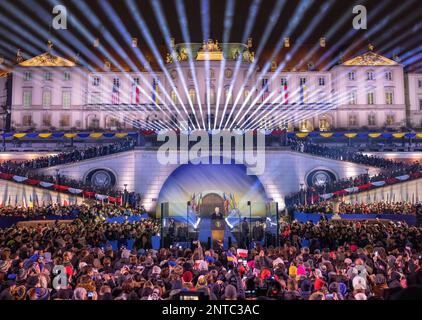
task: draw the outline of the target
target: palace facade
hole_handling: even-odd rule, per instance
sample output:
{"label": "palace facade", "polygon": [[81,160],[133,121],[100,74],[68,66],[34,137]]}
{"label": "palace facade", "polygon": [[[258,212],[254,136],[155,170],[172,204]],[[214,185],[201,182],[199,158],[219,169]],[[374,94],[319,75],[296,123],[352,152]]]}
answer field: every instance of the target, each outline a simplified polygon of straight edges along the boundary
{"label": "palace facade", "polygon": [[4,130],[93,130],[97,129],[116,130],[132,130],[138,128],[153,128],[187,126],[194,128],[284,128],[303,131],[341,129],[397,129],[405,127],[422,128],[422,74],[405,74],[403,64],[378,54],[372,50],[336,65],[327,71],[320,71],[309,65],[307,70],[284,70],[283,65],[274,62],[259,66],[255,61],[251,43],[245,44],[220,44],[210,41],[202,44],[177,44],[172,46],[173,50],[165,58],[165,63],[160,71],[122,71],[113,69],[107,61],[101,71],[95,71],[74,61],[60,57],[50,51],[17,64],[7,73],[0,74],[0,102],[2,113],[0,121]]}

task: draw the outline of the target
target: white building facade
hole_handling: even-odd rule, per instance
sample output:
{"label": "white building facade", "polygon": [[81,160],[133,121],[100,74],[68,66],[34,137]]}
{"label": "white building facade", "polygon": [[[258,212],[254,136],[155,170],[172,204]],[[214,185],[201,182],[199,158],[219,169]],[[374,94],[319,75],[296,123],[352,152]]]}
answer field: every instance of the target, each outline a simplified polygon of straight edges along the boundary
{"label": "white building facade", "polygon": [[[7,107],[11,113],[10,130],[128,130],[143,128],[159,129],[183,127],[212,129],[217,128],[285,128],[307,132],[315,130],[328,131],[334,129],[400,129],[409,124],[416,129],[422,126],[422,74],[408,74],[406,83],[403,66],[396,62],[371,51],[340,64],[327,71],[279,71],[275,62],[267,70],[258,66],[250,49],[252,44],[220,44],[210,41],[203,44],[177,44],[167,57],[164,69],[159,72],[116,72],[106,63],[104,71],[94,72],[69,60],[54,55],[48,52],[16,65],[11,72],[12,82],[11,102]],[[6,78],[2,77],[0,81],[0,103],[6,104],[2,89]]]}

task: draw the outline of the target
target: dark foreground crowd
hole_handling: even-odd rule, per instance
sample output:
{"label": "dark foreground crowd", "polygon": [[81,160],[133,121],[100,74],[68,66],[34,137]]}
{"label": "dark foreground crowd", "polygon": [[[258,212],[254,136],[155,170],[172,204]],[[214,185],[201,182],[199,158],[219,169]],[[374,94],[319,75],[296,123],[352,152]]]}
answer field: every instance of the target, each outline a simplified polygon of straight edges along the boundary
{"label": "dark foreground crowd", "polygon": [[[222,248],[206,249],[195,241],[188,250],[180,247],[162,248],[157,251],[151,249],[151,236],[158,233],[160,227],[157,221],[149,219],[132,224],[109,224],[85,211],[85,214],[71,223],[15,227],[0,230],[0,299],[14,300],[178,300],[188,295],[215,300],[271,299],[286,300],[353,300],[422,298],[422,230],[402,223],[344,222],[294,223],[281,223],[281,240],[278,247],[263,248],[258,246],[248,251],[246,257],[241,258],[234,247],[226,251]],[[122,246],[114,250],[107,240],[131,237],[135,240],[133,249],[129,250]],[[55,266],[61,266],[65,276],[56,281],[53,272]]]}

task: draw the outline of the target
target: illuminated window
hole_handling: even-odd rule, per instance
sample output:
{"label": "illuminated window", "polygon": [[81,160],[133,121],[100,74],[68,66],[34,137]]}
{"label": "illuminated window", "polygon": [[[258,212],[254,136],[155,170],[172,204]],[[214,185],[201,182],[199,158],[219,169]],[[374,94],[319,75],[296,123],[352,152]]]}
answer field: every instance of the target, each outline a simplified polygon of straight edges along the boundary
{"label": "illuminated window", "polygon": [[389,126],[393,125],[395,121],[395,117],[394,114],[387,114],[386,119],[386,125]]}
{"label": "illuminated window", "polygon": [[22,120],[22,124],[24,127],[28,127],[32,126],[33,122],[32,124],[32,115],[23,115]]}
{"label": "illuminated window", "polygon": [[92,85],[95,86],[99,86],[101,82],[100,77],[93,77],[92,80]]}
{"label": "illuminated window", "polygon": [[50,72],[45,72],[44,75],[44,80],[47,81],[51,81],[52,79],[52,73]]}
{"label": "illuminated window", "polygon": [[369,105],[373,105],[375,101],[374,98],[374,93],[373,91],[369,91],[368,93],[367,91],[367,104]]}
{"label": "illuminated window", "polygon": [[211,87],[209,92],[209,96],[210,104],[215,104],[216,100],[215,102],[215,89],[212,87]]}
{"label": "illuminated window", "polygon": [[25,108],[29,108],[32,104],[32,91],[27,90],[23,92],[23,105]]}
{"label": "illuminated window", "polygon": [[42,92],[42,102],[43,108],[47,108],[51,107],[51,91],[47,90]]}
{"label": "illuminated window", "polygon": [[375,114],[372,113],[368,115],[368,125],[371,126],[375,126],[376,124],[376,118]]}
{"label": "illuminated window", "polygon": [[386,102],[387,105],[391,105],[394,104],[394,96],[393,91],[390,90],[385,92]]}
{"label": "illuminated window", "polygon": [[63,91],[62,96],[62,102],[63,108],[67,108],[66,109],[71,107],[71,91]]}
{"label": "illuminated window", "polygon": [[392,81],[393,79],[393,73],[390,71],[386,71],[385,74],[385,79],[388,81]]}
{"label": "illuminated window", "polygon": [[367,80],[374,80],[375,78],[374,72],[372,71],[368,71],[366,72],[367,78]]}
{"label": "illuminated window", "polygon": [[27,71],[27,72],[24,73],[24,81],[28,81],[32,80],[32,72]]}
{"label": "illuminated window", "polygon": [[51,118],[52,120],[51,114],[43,114],[42,119],[42,126],[46,127],[50,127],[51,125]]}
{"label": "illuminated window", "polygon": [[349,104],[352,105],[356,105],[357,103],[357,94],[356,90],[353,90],[349,91]]}
{"label": "illuminated window", "polygon": [[225,88],[225,100],[227,104],[232,104],[232,92],[231,94],[230,90],[228,86],[226,87]]}
{"label": "illuminated window", "polygon": [[195,104],[196,102],[196,93],[194,88],[190,88],[189,91],[189,96],[192,103]]}
{"label": "illuminated window", "polygon": [[348,122],[349,126],[356,126],[358,125],[357,116],[356,114],[350,114],[348,118]]}
{"label": "illuminated window", "polygon": [[177,97],[176,92],[177,91],[173,90],[171,92],[171,99],[174,104],[178,103],[177,102]]}
{"label": "illuminated window", "polygon": [[246,101],[248,98],[250,94],[250,89],[248,88],[247,87],[244,91],[244,100]]}

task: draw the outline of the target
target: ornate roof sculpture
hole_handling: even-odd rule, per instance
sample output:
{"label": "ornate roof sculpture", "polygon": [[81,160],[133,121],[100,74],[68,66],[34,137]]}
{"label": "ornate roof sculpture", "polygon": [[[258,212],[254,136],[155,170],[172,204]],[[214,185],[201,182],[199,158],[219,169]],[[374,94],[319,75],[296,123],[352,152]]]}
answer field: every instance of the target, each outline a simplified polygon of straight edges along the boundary
{"label": "ornate roof sculpture", "polygon": [[26,67],[75,67],[76,65],[75,63],[71,61],[54,55],[49,52],[47,52],[40,55],[19,63],[19,66]]}
{"label": "ornate roof sculpture", "polygon": [[236,60],[240,58],[245,62],[253,62],[254,58],[254,53],[249,51],[252,46],[252,39],[249,39],[247,44],[237,43],[222,43],[220,44],[216,41],[210,39],[208,42],[198,43],[186,43],[174,44],[174,40],[171,41],[172,52],[166,54],[166,63],[171,63],[175,61],[186,61],[190,59],[198,61],[202,61],[206,60],[211,61],[232,60]]}
{"label": "ornate roof sculpture", "polygon": [[343,65],[348,66],[392,66],[399,65],[396,61],[392,60],[380,55],[373,52],[373,46],[369,46],[371,51],[369,51],[361,55],[344,62]]}

